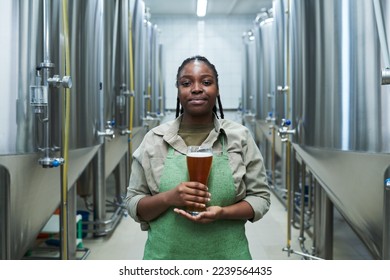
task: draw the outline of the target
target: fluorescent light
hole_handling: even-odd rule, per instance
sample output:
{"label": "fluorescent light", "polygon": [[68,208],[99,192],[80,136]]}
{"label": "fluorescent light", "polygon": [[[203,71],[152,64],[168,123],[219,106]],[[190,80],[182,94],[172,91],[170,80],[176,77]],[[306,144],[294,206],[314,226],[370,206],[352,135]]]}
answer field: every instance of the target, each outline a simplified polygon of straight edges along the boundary
{"label": "fluorescent light", "polygon": [[204,17],[206,15],[207,5],[207,0],[197,0],[197,16],[200,17]]}

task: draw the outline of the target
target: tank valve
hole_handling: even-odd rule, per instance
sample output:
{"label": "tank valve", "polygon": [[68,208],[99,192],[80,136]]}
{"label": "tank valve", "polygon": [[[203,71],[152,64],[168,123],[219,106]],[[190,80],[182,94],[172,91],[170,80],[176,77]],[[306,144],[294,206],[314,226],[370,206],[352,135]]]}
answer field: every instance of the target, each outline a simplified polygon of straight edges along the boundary
{"label": "tank valve", "polygon": [[132,131],[128,129],[125,129],[121,131],[120,134],[123,135],[130,135]]}
{"label": "tank valve", "polygon": [[284,86],[277,86],[277,91],[280,93],[286,93],[289,89],[289,87],[287,86],[282,87]]}
{"label": "tank valve", "polygon": [[291,121],[286,119],[282,119],[281,126],[278,130],[278,135],[281,137],[281,141],[284,142],[288,141],[288,135],[292,135],[296,133],[296,131],[295,129],[291,129],[287,128],[291,125]]}
{"label": "tank valve", "polygon": [[146,117],[142,119],[143,121],[143,127],[145,127],[148,132],[149,130],[149,129],[154,127],[160,124],[161,119],[158,113],[154,112],[147,112],[147,113]]}
{"label": "tank valve", "polygon": [[38,162],[42,167],[47,168],[51,168],[60,166],[64,164],[64,159],[62,158],[54,158],[46,157],[44,158],[40,158],[38,161]]}
{"label": "tank valve", "polygon": [[115,137],[115,133],[113,129],[113,125],[115,124],[115,121],[107,121],[105,129],[105,131],[98,131],[97,134],[99,136],[104,136],[110,139],[114,139]]}
{"label": "tank valve", "polygon": [[383,68],[381,72],[382,79],[381,83],[382,85],[386,85],[390,84],[390,68],[386,67],[387,68]]}
{"label": "tank valve", "polygon": [[275,117],[273,117],[273,113],[272,112],[268,112],[268,115],[265,120],[268,124],[270,122],[273,123],[275,122]]}
{"label": "tank valve", "polygon": [[61,79],[62,78],[58,75],[54,75],[52,78],[48,78],[47,80],[50,85],[58,88],[62,86],[64,88],[71,88],[72,86],[72,78],[69,76],[65,76]]}
{"label": "tank valve", "polygon": [[390,178],[387,178],[385,181],[385,188],[386,190],[390,190]]}

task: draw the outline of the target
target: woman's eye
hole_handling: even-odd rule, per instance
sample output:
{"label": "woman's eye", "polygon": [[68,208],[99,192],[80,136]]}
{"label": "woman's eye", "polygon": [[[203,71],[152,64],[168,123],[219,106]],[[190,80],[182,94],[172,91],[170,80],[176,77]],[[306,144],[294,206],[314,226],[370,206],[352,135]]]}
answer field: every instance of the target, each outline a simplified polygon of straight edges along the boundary
{"label": "woman's eye", "polygon": [[206,80],[207,81],[203,81],[203,84],[206,86],[208,86],[212,84],[212,81]]}
{"label": "woman's eye", "polygon": [[181,81],[181,85],[184,87],[186,87],[190,86],[190,82],[186,81],[182,82]]}

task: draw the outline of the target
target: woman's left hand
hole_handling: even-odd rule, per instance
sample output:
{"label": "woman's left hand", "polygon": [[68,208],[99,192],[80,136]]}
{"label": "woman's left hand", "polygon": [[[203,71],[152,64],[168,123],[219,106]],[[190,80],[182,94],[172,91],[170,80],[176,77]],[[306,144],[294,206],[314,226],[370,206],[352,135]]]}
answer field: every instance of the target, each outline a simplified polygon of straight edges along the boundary
{"label": "woman's left hand", "polygon": [[175,208],[174,211],[178,214],[192,221],[202,223],[210,223],[217,220],[221,217],[223,209],[219,206],[209,206],[211,207],[207,207],[206,211],[202,212],[195,216],[193,216],[184,210],[183,209]]}

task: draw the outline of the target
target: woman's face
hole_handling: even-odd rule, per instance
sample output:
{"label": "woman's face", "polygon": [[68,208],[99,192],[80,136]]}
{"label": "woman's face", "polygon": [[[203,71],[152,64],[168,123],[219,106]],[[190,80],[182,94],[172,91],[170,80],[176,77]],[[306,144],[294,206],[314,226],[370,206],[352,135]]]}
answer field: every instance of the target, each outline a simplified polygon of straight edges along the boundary
{"label": "woman's face", "polygon": [[210,121],[212,116],[212,110],[216,102],[216,98],[218,94],[218,89],[213,71],[212,71],[205,62],[194,60],[185,65],[180,73],[178,81],[178,96],[184,112],[184,118],[201,121]]}

